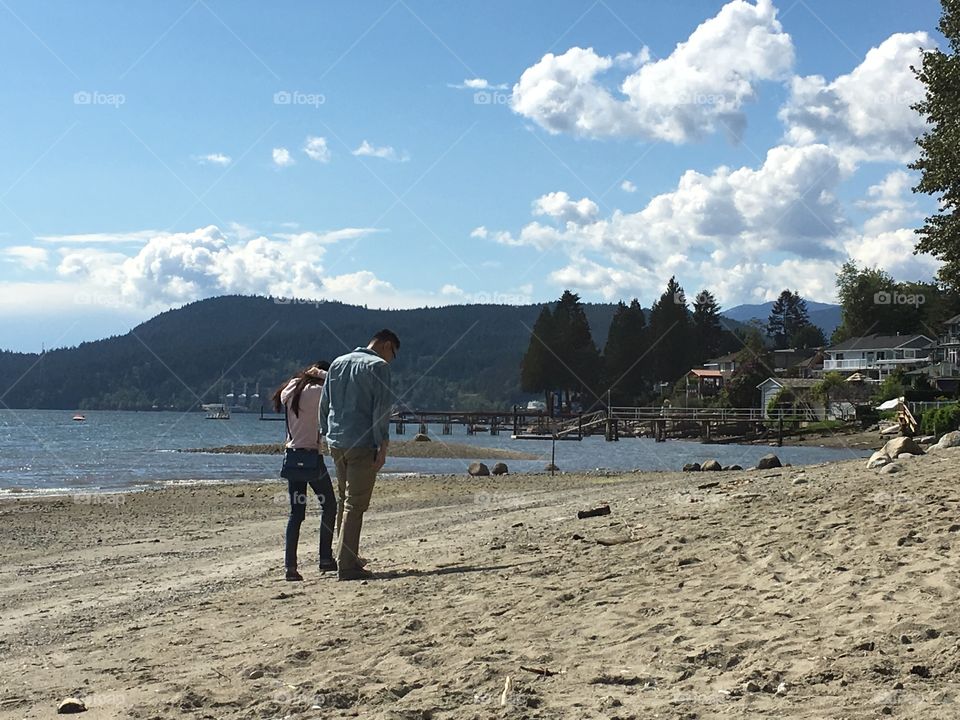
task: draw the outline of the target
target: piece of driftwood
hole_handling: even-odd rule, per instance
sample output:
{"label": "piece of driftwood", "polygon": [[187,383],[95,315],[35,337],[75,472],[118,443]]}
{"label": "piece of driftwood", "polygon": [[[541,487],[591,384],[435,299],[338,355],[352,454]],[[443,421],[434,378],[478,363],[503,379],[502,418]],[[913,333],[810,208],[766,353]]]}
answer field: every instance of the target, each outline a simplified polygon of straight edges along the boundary
{"label": "piece of driftwood", "polygon": [[587,510],[578,511],[577,518],[580,519],[609,515],[611,512],[609,505],[603,505]]}
{"label": "piece of driftwood", "polygon": [[623,536],[619,537],[597,538],[596,543],[602,546],[612,546],[630,543],[639,541],[639,538],[634,538],[627,536]]}
{"label": "piece of driftwood", "polygon": [[523,671],[533,673],[545,677],[549,677],[561,674],[557,671],[551,670],[545,667],[532,667],[520,665],[520,669]]}

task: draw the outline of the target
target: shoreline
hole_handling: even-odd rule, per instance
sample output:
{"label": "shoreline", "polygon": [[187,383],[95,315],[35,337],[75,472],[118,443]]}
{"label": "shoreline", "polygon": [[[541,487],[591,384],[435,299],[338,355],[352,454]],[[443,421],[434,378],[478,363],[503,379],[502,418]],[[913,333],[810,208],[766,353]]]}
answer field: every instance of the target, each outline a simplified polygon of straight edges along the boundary
{"label": "shoreline", "polygon": [[[258,717],[475,718],[503,714],[499,701],[509,676],[508,708],[546,720],[575,717],[788,717],[801,719],[877,717],[909,700],[908,715],[939,720],[953,718],[953,705],[935,698],[957,690],[955,607],[960,586],[945,556],[960,548],[960,498],[949,490],[960,448],[903,460],[895,477],[866,469],[863,459],[754,471],[702,474],[650,471],[643,473],[408,477],[378,483],[364,529],[363,550],[377,576],[366,583],[341,583],[315,569],[317,506],[311,499],[299,546],[304,583],[282,581],[282,539],[287,510],[286,490],[278,483],[183,486],[127,495],[122,508],[50,498],[0,503],[0,674],[0,720],[52,716],[63,697],[81,696],[92,719],[210,716],[225,720]],[[577,512],[607,503],[610,514],[578,521]]]}

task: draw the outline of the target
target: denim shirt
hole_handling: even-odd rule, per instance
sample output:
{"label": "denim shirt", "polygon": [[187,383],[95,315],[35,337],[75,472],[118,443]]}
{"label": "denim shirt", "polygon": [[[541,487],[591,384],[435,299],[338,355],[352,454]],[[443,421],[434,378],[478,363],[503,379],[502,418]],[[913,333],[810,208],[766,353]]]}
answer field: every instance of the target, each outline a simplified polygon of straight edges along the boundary
{"label": "denim shirt", "polygon": [[367,348],[357,348],[352,352],[339,357],[330,365],[322,391],[318,413],[320,432],[325,435],[329,447],[343,449],[360,447],[377,448],[385,441],[389,440],[389,424],[393,401],[390,370],[387,362],[375,352]]}

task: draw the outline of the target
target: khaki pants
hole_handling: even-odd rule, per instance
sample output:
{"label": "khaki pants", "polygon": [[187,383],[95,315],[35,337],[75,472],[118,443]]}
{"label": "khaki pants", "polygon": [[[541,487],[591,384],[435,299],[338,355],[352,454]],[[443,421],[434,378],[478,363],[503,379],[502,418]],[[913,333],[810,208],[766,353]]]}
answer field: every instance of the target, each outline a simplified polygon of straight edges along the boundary
{"label": "khaki pants", "polygon": [[331,448],[330,453],[335,463],[339,496],[337,525],[339,534],[337,549],[338,569],[349,570],[358,568],[359,543],[364,512],[368,509],[373,491],[377,473],[374,467],[377,451],[373,448],[351,448],[345,449]]}

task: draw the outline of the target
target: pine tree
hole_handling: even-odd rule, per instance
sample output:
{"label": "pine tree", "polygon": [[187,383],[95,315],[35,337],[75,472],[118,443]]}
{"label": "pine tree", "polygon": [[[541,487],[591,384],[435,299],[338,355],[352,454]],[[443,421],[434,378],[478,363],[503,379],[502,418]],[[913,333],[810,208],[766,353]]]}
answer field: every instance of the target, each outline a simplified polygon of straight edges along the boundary
{"label": "pine tree", "polygon": [[810,324],[805,300],[798,293],[785,289],[780,295],[773,305],[767,324],[767,334],[773,341],[776,349],[784,349],[795,333],[805,326]]}
{"label": "pine tree", "polygon": [[590,404],[597,399],[596,391],[602,371],[599,353],[593,340],[589,324],[579,296],[566,289],[554,309],[553,321],[556,340],[555,352],[560,362],[557,371],[558,387],[566,391],[566,405],[570,407],[571,393],[587,393]]}
{"label": "pine tree", "polygon": [[939,271],[939,278],[954,289],[960,289],[960,121],[960,0],[941,0],[943,8],[939,29],[949,43],[951,52],[945,53],[937,49],[923,50],[921,67],[913,70],[926,89],[925,98],[913,107],[925,118],[929,130],[916,140],[920,148],[920,158],[909,167],[921,171],[921,181],[914,190],[936,197],[939,201],[938,213],[927,218],[923,227],[917,231],[920,237],[917,246],[917,251],[930,253],[945,262]]}
{"label": "pine tree", "polygon": [[544,392],[548,412],[552,413],[551,390],[558,387],[558,363],[555,354],[559,344],[553,317],[548,306],[544,305],[533,327],[528,348],[521,362],[521,388],[526,392]]}
{"label": "pine tree", "polygon": [[673,383],[688,372],[693,363],[691,324],[684,291],[675,278],[671,277],[664,292],[651,308],[649,332],[648,333],[651,373],[654,379],[661,382]]}
{"label": "pine tree", "polygon": [[634,299],[629,306],[620,301],[611,322],[603,355],[604,371],[603,387],[609,390],[610,398],[615,404],[634,404],[645,390],[645,376],[646,323],[644,314],[638,300]]}
{"label": "pine tree", "polygon": [[692,320],[695,354],[693,360],[694,364],[699,365],[718,354],[721,348],[723,331],[720,322],[720,307],[712,293],[703,289],[695,298]]}

